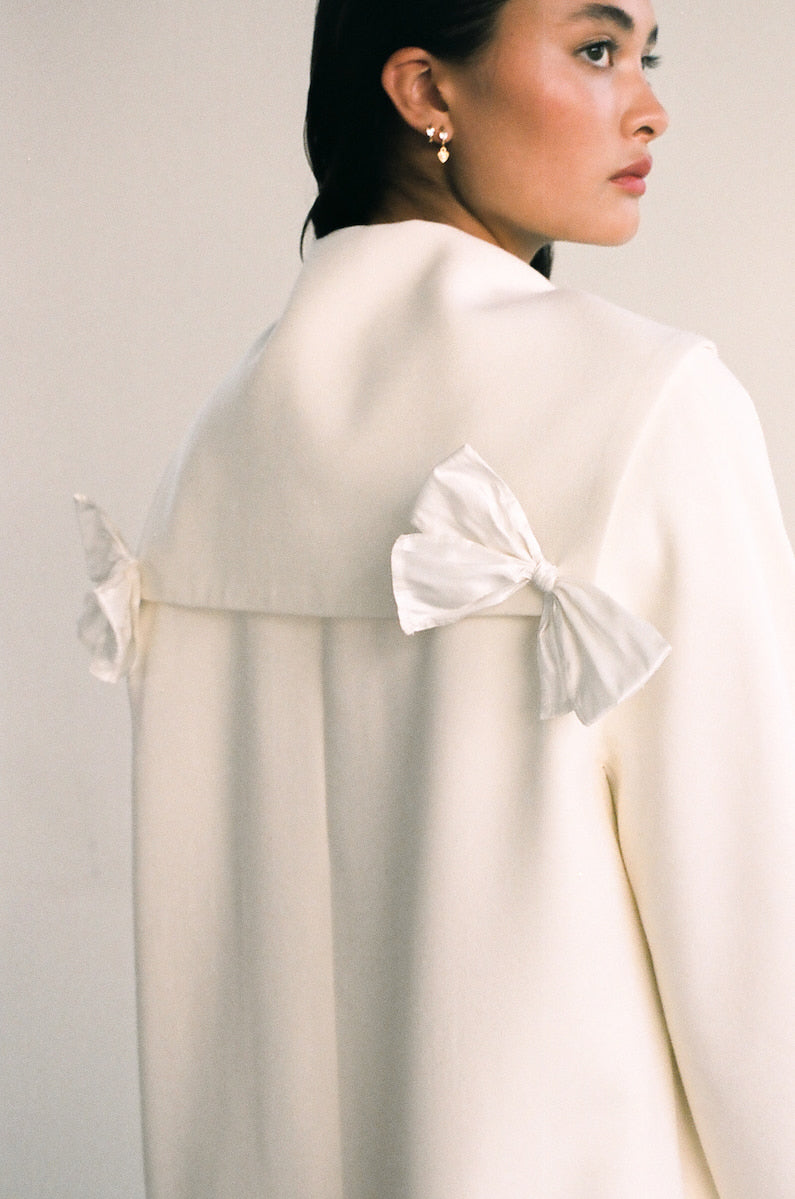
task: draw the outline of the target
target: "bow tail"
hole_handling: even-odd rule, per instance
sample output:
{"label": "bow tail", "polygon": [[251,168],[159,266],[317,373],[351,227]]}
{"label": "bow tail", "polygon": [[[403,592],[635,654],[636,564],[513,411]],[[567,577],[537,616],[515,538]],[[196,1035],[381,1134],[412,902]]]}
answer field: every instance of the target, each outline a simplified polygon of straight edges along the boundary
{"label": "bow tail", "polygon": [[538,656],[541,696],[541,716],[544,720],[573,710],[584,725],[591,725],[608,711],[640,689],[656,671],[670,651],[670,646],[651,624],[634,616],[596,587],[560,579],[554,593],[546,594],[538,638]]}

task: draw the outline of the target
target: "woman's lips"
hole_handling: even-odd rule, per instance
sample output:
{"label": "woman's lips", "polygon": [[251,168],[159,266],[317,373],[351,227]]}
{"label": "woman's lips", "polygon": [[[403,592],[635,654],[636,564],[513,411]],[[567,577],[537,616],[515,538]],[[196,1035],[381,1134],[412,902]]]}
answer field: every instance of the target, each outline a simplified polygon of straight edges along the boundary
{"label": "woman's lips", "polygon": [[646,190],[645,178],[652,169],[652,158],[647,156],[623,169],[611,178],[611,182],[633,195],[640,196],[644,194]]}

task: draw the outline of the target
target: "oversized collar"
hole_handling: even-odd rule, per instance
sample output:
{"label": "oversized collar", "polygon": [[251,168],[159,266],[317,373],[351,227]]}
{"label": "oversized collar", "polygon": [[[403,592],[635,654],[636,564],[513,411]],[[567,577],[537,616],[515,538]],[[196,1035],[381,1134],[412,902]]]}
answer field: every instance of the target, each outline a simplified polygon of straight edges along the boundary
{"label": "oversized collar", "polygon": [[682,336],[580,293],[558,290],[532,268],[496,246],[444,225],[413,221],[340,230],[313,244],[281,320],[255,344],[200,414],[163,480],[145,529],[140,555],[142,599],[198,607],[323,616],[394,616],[389,567],[391,545],[408,527],[416,495],[433,466],[466,442],[473,444],[514,488],[549,556],[588,578],[598,546],[597,529],[649,398],[683,346]]}

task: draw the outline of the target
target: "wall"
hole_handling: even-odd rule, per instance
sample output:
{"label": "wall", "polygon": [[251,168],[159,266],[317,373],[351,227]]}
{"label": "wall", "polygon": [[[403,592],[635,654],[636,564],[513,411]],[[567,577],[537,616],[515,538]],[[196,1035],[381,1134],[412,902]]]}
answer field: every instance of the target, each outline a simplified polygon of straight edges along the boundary
{"label": "wall", "polygon": [[[0,230],[5,288],[0,369],[6,463],[1,479],[3,558],[0,889],[0,1058],[0,1199],[141,1199],[142,1188],[136,1090],[129,870],[128,730],[125,695],[91,679],[73,626],[86,583],[69,496],[83,490],[107,507],[134,546],[154,486],[178,438],[197,406],[257,333],[278,313],[298,265],[298,233],[312,193],[301,150],[301,123],[312,10],[311,0],[247,0],[106,1],[5,0],[1,66],[3,194],[11,209]],[[660,318],[709,333],[756,396],[765,425],[791,530],[795,528],[793,362],[793,94],[789,48],[795,33],[791,0],[769,0],[762,21],[748,0],[736,0],[728,22],[722,1],[704,0],[695,8],[660,2],[664,65],[658,83],[674,117],[672,131],[659,143],[641,235],[625,250],[560,247],[556,275]]]}
{"label": "wall", "polygon": [[2,968],[0,978],[0,1198],[5,1199],[139,1199],[143,1190],[137,1108],[129,870],[128,720],[125,693],[92,680],[73,629],[87,584],[70,496],[82,490],[107,507],[134,546],[151,494],[177,440],[201,400],[282,304],[297,268],[299,231],[312,194],[303,160],[300,131],[313,4],[303,0],[266,4],[172,0],[73,0],[68,4],[5,1],[1,55],[2,123],[3,200],[12,202],[12,221],[0,223],[4,283],[2,377],[4,467],[0,481],[4,546],[0,659],[4,673],[0,746]]}

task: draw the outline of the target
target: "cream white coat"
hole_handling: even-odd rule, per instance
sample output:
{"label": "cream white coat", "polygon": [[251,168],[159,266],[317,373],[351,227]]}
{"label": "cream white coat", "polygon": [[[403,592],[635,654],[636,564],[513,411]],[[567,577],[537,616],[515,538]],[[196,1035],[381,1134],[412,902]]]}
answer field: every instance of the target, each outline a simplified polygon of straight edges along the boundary
{"label": "cream white coat", "polygon": [[[795,1183],[795,573],[751,402],[706,344],[577,293],[556,289],[507,253],[445,226],[413,222],[337,232],[314,246],[283,318],[254,348],[200,417],[162,486],[141,549],[137,658],[131,677],[135,746],[136,913],[145,1141],[149,1199],[788,1199]],[[588,729],[570,715],[539,721],[535,644],[540,598],[529,586],[493,611],[409,637],[400,632],[391,591],[390,552],[432,467],[468,441],[516,494],[548,561],[599,588],[660,631],[673,650],[645,687]]]}

